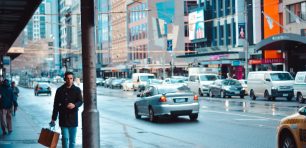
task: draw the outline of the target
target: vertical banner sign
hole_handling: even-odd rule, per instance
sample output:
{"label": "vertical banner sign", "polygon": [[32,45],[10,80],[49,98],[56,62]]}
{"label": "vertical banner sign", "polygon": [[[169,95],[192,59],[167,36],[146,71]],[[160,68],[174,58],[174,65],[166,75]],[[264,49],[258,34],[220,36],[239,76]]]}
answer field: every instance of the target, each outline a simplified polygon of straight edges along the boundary
{"label": "vertical banner sign", "polygon": [[238,26],[239,31],[238,29],[239,40],[240,39],[245,39],[245,23],[239,23]]}
{"label": "vertical banner sign", "polygon": [[205,30],[204,25],[204,13],[203,9],[200,9],[194,12],[190,13],[189,14],[189,39],[192,40],[205,38],[205,33],[204,35]]}
{"label": "vertical banner sign", "polygon": [[172,51],[173,46],[172,45],[172,40],[167,40],[167,51]]}

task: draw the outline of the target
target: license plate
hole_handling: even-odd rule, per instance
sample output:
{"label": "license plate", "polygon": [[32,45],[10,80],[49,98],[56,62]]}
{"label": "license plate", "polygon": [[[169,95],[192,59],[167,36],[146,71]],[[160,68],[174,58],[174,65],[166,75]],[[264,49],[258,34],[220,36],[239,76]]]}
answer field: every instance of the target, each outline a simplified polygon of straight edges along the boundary
{"label": "license plate", "polygon": [[178,98],[176,99],[175,100],[176,103],[186,102],[186,99],[184,98]]}
{"label": "license plate", "polygon": [[287,94],[283,94],[284,97],[287,97],[289,95]]}

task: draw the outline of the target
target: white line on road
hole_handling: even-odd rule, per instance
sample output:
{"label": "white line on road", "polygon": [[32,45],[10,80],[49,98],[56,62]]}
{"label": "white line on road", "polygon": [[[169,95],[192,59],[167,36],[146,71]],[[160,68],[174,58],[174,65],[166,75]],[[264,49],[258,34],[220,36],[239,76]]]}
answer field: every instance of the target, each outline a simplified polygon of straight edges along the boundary
{"label": "white line on road", "polygon": [[231,115],[245,117],[252,118],[256,118],[268,120],[280,121],[280,119],[277,119],[264,117],[251,115],[246,115],[234,113],[225,112],[215,111],[205,110],[205,112],[217,113],[222,114]]}

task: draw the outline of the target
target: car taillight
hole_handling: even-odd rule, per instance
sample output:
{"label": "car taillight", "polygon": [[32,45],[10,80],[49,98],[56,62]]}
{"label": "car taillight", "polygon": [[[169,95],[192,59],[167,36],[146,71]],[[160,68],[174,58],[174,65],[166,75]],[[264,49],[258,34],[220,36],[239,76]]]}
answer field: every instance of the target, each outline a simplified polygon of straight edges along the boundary
{"label": "car taillight", "polygon": [[39,87],[38,90],[41,90],[43,88]]}
{"label": "car taillight", "polygon": [[167,100],[165,96],[160,96],[162,97],[158,100],[161,102],[167,102]]}
{"label": "car taillight", "polygon": [[194,100],[197,101],[198,101],[198,96],[196,95],[194,95]]}

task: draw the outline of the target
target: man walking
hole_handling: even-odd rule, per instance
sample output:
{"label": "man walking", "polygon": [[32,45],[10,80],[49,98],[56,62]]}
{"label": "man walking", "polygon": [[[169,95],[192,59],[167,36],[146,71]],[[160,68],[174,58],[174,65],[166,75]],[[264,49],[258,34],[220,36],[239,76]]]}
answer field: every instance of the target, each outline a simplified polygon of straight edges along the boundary
{"label": "man walking", "polygon": [[75,146],[75,142],[77,130],[78,122],[78,109],[82,104],[83,103],[81,91],[79,87],[77,87],[73,84],[74,78],[74,76],[72,72],[66,72],[64,76],[65,84],[58,88],[55,95],[53,109],[51,124],[55,125],[55,122],[57,118],[57,117],[59,113],[59,126],[61,127],[62,141],[62,147],[65,148],[74,148]]}
{"label": "man walking", "polygon": [[17,87],[15,82],[13,81],[11,84],[11,89],[12,87],[14,98],[14,102],[13,100],[14,106],[13,115],[15,116],[18,105],[17,100],[19,94],[19,90],[18,87]]}
{"label": "man walking", "polygon": [[[0,100],[1,104],[0,108],[1,122],[1,126],[3,133],[3,135],[7,134],[7,130],[10,134],[13,130],[12,129],[12,108],[14,103],[13,92],[10,86],[10,84],[8,80],[6,78],[3,82],[2,86],[0,86],[0,93],[1,97]],[[18,107],[16,106],[15,106],[16,108]]]}

